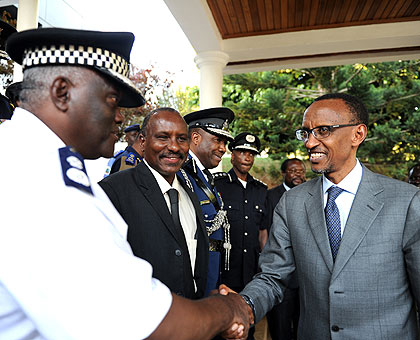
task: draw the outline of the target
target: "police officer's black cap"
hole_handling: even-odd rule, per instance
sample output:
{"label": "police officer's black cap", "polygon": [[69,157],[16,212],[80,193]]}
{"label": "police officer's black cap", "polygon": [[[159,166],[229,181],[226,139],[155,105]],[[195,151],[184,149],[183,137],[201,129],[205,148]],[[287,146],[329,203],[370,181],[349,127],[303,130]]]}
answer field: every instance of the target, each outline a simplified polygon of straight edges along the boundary
{"label": "police officer's black cap", "polygon": [[230,151],[237,150],[244,150],[259,153],[260,148],[261,144],[260,139],[254,134],[247,132],[242,132],[235,137],[233,141],[229,143],[228,147]]}
{"label": "police officer's black cap", "polygon": [[135,131],[140,132],[140,125],[138,124],[135,124],[131,125],[125,128],[124,131],[126,133],[131,131]]}
{"label": "police officer's black cap", "polygon": [[103,75],[121,89],[122,96],[119,106],[124,107],[137,107],[143,105],[145,101],[141,93],[129,79],[130,59],[130,54],[135,35],[129,32],[108,32],[90,31],[56,28],[42,28],[23,31],[11,35],[6,43],[6,51],[13,60],[22,65],[24,69],[48,65],[71,65],[92,68]]}
{"label": "police officer's black cap", "polygon": [[233,140],[233,136],[229,133],[229,124],[233,121],[234,117],[233,111],[228,108],[224,107],[216,107],[202,110],[190,113],[184,116],[184,118],[190,129],[196,127],[203,129],[211,134],[220,136],[225,137],[229,140]]}

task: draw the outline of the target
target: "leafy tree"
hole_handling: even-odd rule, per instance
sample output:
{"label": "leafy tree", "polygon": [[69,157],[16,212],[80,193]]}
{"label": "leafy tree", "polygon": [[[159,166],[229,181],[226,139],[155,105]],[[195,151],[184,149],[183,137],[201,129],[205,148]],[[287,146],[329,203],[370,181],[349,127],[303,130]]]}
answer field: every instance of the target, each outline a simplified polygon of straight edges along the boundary
{"label": "leafy tree", "polygon": [[162,96],[162,93],[167,93],[174,82],[170,79],[171,75],[168,71],[167,74],[167,78],[161,79],[156,73],[153,65],[145,69],[140,69],[132,65],[131,64],[130,78],[134,84],[143,94],[146,101],[145,106],[134,108],[122,108],[121,111],[124,117],[124,121],[120,128],[120,138],[122,138],[125,127],[136,123],[141,125],[142,122],[147,113],[159,107],[160,106],[158,97]]}
{"label": "leafy tree", "polygon": [[199,90],[197,86],[192,87],[186,87],[183,91],[180,87],[175,91],[169,89],[166,91],[164,91],[158,101],[160,107],[170,107],[175,109],[183,115],[184,115],[193,111],[199,110]]}
{"label": "leafy tree", "polygon": [[304,111],[316,97],[326,93],[343,92],[358,96],[366,105],[370,113],[369,136],[360,148],[358,157],[376,171],[397,178],[404,179],[408,168],[420,159],[420,81],[419,77],[420,60],[370,64],[357,64],[331,67],[263,72],[224,76],[223,103],[235,111],[234,134],[247,130],[258,134],[266,151],[272,159],[281,159],[288,155],[307,157],[302,143],[295,139],[294,132],[301,124]]}

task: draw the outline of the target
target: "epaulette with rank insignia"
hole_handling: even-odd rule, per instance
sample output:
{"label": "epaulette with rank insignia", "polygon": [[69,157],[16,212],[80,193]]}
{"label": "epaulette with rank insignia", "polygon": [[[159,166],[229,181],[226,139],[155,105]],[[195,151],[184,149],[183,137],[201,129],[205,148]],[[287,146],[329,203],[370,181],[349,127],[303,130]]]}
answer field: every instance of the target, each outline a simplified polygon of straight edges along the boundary
{"label": "epaulette with rank insignia", "polygon": [[223,172],[215,172],[217,173],[213,173],[214,180],[217,180],[224,179],[228,178],[229,182],[232,182],[232,179],[229,173]]}
{"label": "epaulette with rank insignia", "polygon": [[127,156],[125,160],[126,164],[134,166],[135,165],[136,157],[134,153],[130,152]]}

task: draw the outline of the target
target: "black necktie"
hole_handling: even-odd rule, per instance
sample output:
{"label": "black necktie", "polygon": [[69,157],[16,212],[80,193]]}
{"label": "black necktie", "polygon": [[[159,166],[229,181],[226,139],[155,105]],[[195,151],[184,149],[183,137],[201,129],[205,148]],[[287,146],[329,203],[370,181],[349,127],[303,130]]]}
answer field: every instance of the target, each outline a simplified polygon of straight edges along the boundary
{"label": "black necktie", "polygon": [[208,178],[208,182],[210,185],[213,190],[214,184],[214,178],[210,171],[208,169],[204,169],[203,172],[207,177]]}
{"label": "black necktie", "polygon": [[178,192],[177,190],[172,188],[167,191],[170,200],[171,206],[171,213],[173,221],[176,227],[180,229],[177,230],[182,230],[179,228],[183,228],[181,226],[179,215],[179,209]]}

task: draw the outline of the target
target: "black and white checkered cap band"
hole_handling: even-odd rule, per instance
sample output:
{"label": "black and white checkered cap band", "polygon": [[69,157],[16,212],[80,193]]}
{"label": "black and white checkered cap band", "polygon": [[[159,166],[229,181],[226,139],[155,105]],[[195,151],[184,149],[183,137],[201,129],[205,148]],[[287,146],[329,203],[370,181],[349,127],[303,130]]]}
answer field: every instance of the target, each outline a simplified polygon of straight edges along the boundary
{"label": "black and white checkered cap band", "polygon": [[23,69],[40,65],[57,64],[94,66],[108,69],[123,76],[128,78],[129,74],[129,64],[126,59],[114,53],[104,49],[91,47],[70,45],[70,46],[61,45],[57,47],[53,46],[30,49],[24,50]]}

